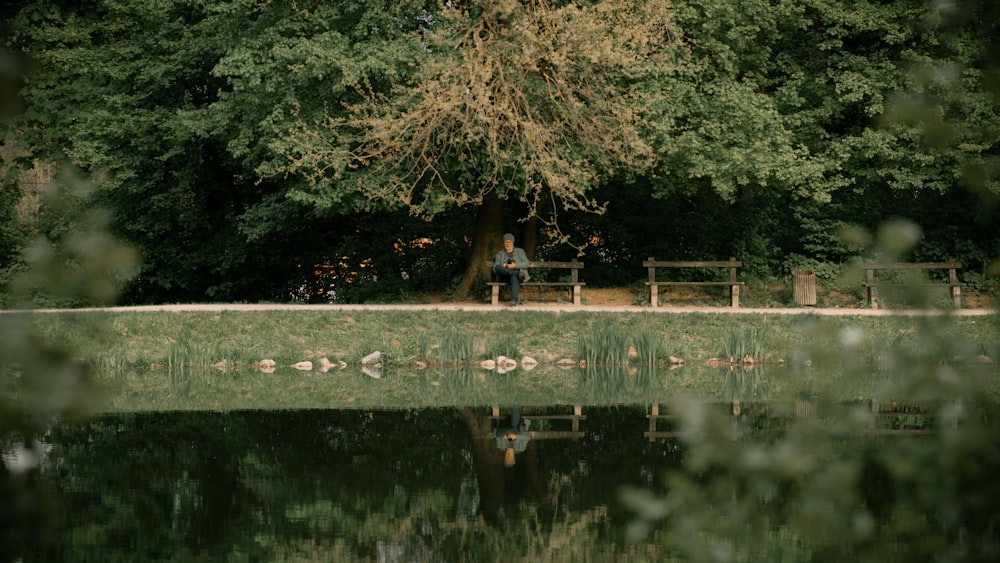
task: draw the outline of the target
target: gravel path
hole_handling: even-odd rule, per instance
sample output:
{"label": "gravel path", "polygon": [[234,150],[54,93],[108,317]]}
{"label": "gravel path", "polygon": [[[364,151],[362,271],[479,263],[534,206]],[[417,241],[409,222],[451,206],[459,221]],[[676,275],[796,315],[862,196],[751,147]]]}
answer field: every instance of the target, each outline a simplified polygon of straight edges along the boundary
{"label": "gravel path", "polygon": [[970,316],[983,316],[996,314],[998,310],[987,308],[948,310],[912,310],[856,308],[826,308],[804,307],[774,308],[747,308],[680,306],[663,307],[594,305],[574,306],[570,304],[548,303],[523,305],[513,308],[502,306],[496,307],[486,304],[460,303],[436,303],[432,304],[348,304],[338,305],[316,304],[181,304],[120,307],[67,309],[0,310],[0,313],[30,312],[39,313],[83,312],[103,311],[108,312],[204,312],[239,311],[265,312],[270,311],[358,311],[399,310],[417,311],[422,310],[457,311],[516,314],[521,311],[576,312],[602,312],[667,314],[690,313],[740,314],[800,315],[841,316],[926,316],[933,315]]}

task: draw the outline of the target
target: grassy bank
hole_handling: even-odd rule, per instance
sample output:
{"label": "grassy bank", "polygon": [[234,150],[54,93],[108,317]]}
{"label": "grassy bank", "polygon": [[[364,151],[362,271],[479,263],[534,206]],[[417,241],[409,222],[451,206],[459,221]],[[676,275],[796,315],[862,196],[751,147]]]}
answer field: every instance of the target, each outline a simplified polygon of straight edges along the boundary
{"label": "grassy bank", "polygon": [[[880,375],[898,358],[915,359],[927,364],[981,365],[985,357],[997,361],[1000,332],[997,317],[892,317],[690,313],[684,314],[526,311],[355,310],[349,311],[98,312],[37,315],[33,322],[45,337],[70,344],[95,366],[107,393],[103,408],[110,411],[271,409],[276,408],[387,408],[503,403],[538,404],[570,403],[607,404],[664,401],[683,393],[710,400],[751,399],[784,400],[829,393],[850,401],[877,393]],[[477,365],[500,356],[535,359],[539,366],[529,372],[521,366],[504,374]],[[381,357],[370,366],[362,366],[362,359],[377,351]],[[300,362],[312,362],[312,369],[295,369]],[[273,372],[265,367],[262,360],[274,360]],[[559,363],[567,359],[577,365],[568,369]],[[995,363],[984,368],[995,375]]]}

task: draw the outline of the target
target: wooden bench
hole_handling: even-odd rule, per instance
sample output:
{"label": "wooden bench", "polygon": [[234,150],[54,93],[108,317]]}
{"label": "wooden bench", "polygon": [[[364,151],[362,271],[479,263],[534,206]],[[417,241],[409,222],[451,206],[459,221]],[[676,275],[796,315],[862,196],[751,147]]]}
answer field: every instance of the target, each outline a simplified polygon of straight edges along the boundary
{"label": "wooden bench", "polygon": [[[520,284],[520,288],[531,287],[567,287],[571,289],[573,305],[582,305],[582,287],[586,284],[579,280],[579,272],[585,265],[581,262],[575,260],[570,262],[550,261],[529,261],[529,273],[533,276],[531,280]],[[507,282],[492,281],[492,273],[493,261],[488,262],[491,279],[487,284],[491,289],[491,304],[495,306],[499,304],[500,288],[510,286]],[[535,271],[546,270],[563,270],[569,270],[569,281],[550,281],[543,279],[541,274],[536,274]],[[534,276],[538,276],[537,280]]]}
{"label": "wooden bench", "polygon": [[864,263],[866,276],[864,285],[871,308],[876,309],[880,306],[879,287],[892,286],[905,286],[905,283],[876,279],[876,271],[883,270],[905,271],[909,272],[937,270],[947,270],[948,282],[936,283],[926,283],[921,285],[928,287],[945,287],[949,288],[950,295],[956,308],[961,308],[961,287],[967,284],[958,282],[957,271],[962,267],[960,263],[953,261],[934,263],[881,263],[868,261]]}
{"label": "wooden bench", "polygon": [[[646,284],[650,289],[650,303],[652,307],[658,307],[659,286],[678,286],[682,285],[701,286],[726,286],[730,288],[731,307],[739,307],[739,299],[740,289],[745,283],[736,280],[736,270],[742,266],[742,262],[738,261],[731,257],[728,261],[660,261],[651,257],[643,262],[643,266],[648,269],[648,280]],[[656,272],[658,268],[662,269],[671,268],[727,268],[729,272],[729,279],[724,281],[657,281]]]}

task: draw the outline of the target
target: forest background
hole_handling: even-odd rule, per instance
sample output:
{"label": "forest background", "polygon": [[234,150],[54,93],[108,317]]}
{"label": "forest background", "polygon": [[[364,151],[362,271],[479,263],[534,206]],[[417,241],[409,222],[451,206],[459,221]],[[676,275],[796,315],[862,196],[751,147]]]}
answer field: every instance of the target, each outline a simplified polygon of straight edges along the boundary
{"label": "forest background", "polygon": [[[44,196],[67,161],[91,179],[92,189],[72,205],[106,209],[113,233],[142,254],[136,270],[120,274],[124,304],[300,300],[362,302],[444,290],[457,299],[474,293],[502,232],[512,231],[535,259],[582,259],[588,287],[626,285],[643,279],[642,259],[741,259],[746,277],[784,279],[793,268],[813,269],[821,283],[836,284],[845,265],[873,253],[879,227],[898,218],[919,226],[919,243],[903,258],[918,261],[959,260],[972,291],[996,292],[995,260],[1000,254],[1000,110],[1000,8],[990,2],[781,0],[644,2],[529,0],[459,1],[161,0],[157,1],[2,1],[6,79],[19,84],[16,97],[5,99],[2,156],[3,190],[0,196],[0,284],[8,284],[32,257],[21,250],[40,235],[54,240],[77,229],[66,207],[47,207]],[[82,299],[37,295],[39,305],[78,305]]]}

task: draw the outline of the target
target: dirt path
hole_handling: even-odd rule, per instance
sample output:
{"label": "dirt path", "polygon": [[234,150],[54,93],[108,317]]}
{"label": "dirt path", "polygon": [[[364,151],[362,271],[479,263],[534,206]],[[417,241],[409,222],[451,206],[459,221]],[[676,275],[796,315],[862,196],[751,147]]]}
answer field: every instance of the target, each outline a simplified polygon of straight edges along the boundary
{"label": "dirt path", "polygon": [[[340,311],[417,310],[462,311],[501,314],[516,314],[523,311],[547,311],[563,313],[584,312],[600,312],[670,314],[697,313],[729,314],[804,315],[837,316],[918,316],[949,315],[962,317],[992,315],[998,313],[994,309],[926,310],[794,307],[782,308],[745,308],[689,306],[659,307],[592,305],[574,306],[570,304],[529,304],[513,308],[474,304],[435,303],[431,304],[357,304],[335,305],[311,304],[183,304],[96,308],[66,309],[42,309],[30,311],[34,313],[83,312],[103,311],[108,312],[200,312],[243,311],[263,312],[270,311]],[[1,310],[0,314],[29,311]]]}
{"label": "dirt path", "polygon": [[[743,314],[810,314],[830,316],[848,316],[931,315],[978,316],[994,314],[998,310],[985,301],[975,302],[972,308],[956,310],[922,310],[876,309],[856,307],[769,307],[765,308],[687,305],[667,302],[656,308],[635,303],[640,301],[632,291],[622,288],[587,289],[584,293],[585,305],[577,306],[563,302],[530,300],[516,308],[501,306],[497,307],[475,301],[459,302],[444,301],[439,297],[430,297],[423,303],[377,304],[307,304],[285,303],[263,304],[176,304],[122,307],[68,309],[40,309],[33,312],[42,313],[76,311],[80,312],[97,310],[113,312],[130,311],[170,311],[175,312],[194,311],[264,311],[291,310],[314,311],[397,310],[435,310],[515,313],[521,311],[592,312],[625,312],[667,314],[690,313]],[[0,313],[18,312],[0,309]]]}

